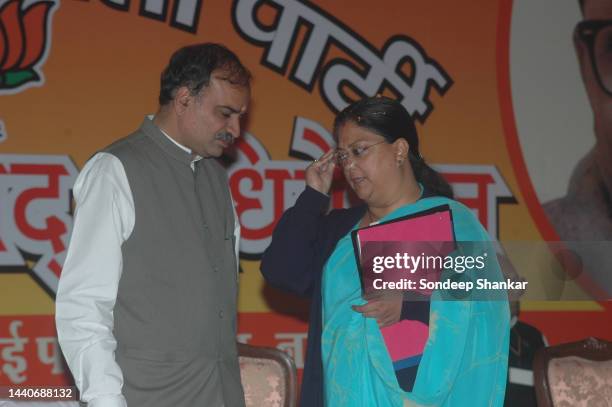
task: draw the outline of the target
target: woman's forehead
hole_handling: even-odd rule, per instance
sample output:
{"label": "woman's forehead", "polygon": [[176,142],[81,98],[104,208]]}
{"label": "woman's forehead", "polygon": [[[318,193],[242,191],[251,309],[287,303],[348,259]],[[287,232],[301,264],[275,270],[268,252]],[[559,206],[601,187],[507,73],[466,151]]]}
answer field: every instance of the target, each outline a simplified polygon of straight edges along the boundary
{"label": "woman's forehead", "polygon": [[359,126],[352,122],[348,122],[341,127],[338,132],[338,148],[345,148],[359,141],[373,141],[377,142],[382,140],[383,137],[369,129]]}

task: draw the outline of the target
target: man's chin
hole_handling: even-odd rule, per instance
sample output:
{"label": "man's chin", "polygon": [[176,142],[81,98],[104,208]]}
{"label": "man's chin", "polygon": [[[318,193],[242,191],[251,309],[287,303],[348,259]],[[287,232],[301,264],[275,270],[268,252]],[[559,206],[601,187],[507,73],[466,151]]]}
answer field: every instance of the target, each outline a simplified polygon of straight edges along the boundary
{"label": "man's chin", "polygon": [[210,155],[213,156],[218,157],[222,155],[224,151],[228,149],[228,148],[232,145],[221,140],[215,140],[213,144],[210,147]]}
{"label": "man's chin", "polygon": [[206,149],[203,149],[198,151],[194,150],[194,153],[204,158],[218,158],[222,156],[224,152],[224,148],[216,144],[215,145],[210,147]]}

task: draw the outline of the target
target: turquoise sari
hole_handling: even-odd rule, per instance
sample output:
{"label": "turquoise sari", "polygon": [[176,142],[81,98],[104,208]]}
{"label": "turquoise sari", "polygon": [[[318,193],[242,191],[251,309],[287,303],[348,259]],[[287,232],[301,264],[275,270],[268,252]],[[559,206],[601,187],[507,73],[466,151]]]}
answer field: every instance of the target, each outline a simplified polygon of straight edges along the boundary
{"label": "turquoise sari", "polygon": [[[341,239],[324,267],[322,285],[322,355],[325,405],[331,407],[443,406],[448,407],[478,406],[503,406],[507,371],[509,331],[509,311],[507,301],[442,301],[438,292],[433,292],[430,309],[429,334],[412,391],[408,392],[401,389],[397,381],[392,362],[375,319],[365,317],[351,309],[352,305],[364,304],[350,233]],[[456,241],[488,241],[489,237],[472,212],[465,206],[455,201],[439,197],[425,198],[396,210],[380,221],[386,221],[448,203],[452,212]],[[499,266],[495,260],[492,272],[500,276]]]}

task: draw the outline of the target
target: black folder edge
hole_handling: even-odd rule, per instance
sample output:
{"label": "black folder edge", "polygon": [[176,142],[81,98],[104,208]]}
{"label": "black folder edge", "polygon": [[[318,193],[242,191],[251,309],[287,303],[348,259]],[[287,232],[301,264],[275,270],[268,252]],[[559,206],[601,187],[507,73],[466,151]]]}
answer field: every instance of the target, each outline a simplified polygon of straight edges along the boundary
{"label": "black folder edge", "polygon": [[445,204],[434,207],[418,212],[406,215],[398,218],[357,229],[351,232],[351,239],[353,244],[354,254],[355,255],[360,282],[362,294],[365,294],[365,288],[363,278],[363,270],[359,253],[358,233],[359,231],[377,227],[383,225],[389,224],[419,217],[433,214],[441,212],[449,212],[451,225],[452,225],[452,235],[455,250],[457,247],[453,216],[452,210],[448,204]]}

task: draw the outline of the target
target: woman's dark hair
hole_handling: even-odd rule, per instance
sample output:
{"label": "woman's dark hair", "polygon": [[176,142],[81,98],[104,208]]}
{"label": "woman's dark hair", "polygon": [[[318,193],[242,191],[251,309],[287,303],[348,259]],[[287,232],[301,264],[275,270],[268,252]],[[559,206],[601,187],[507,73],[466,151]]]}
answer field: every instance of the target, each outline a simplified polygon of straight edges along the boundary
{"label": "woman's dark hair", "polygon": [[429,166],[421,156],[419,150],[419,141],[414,121],[402,104],[390,98],[377,96],[362,99],[348,106],[335,117],[333,132],[336,138],[341,127],[348,122],[352,122],[358,126],[369,130],[383,137],[389,144],[403,137],[410,145],[408,157],[415,177],[431,194],[453,198],[453,192],[451,187],[443,177]]}
{"label": "woman's dark hair", "polygon": [[212,72],[217,70],[221,71],[223,79],[235,85],[250,87],[251,73],[244,67],[237,56],[231,51],[222,45],[213,43],[202,43],[184,47],[176,51],[171,57],[168,65],[161,74],[160,83],[159,105],[165,105],[174,99],[176,92],[180,87],[185,86],[189,89],[192,95],[198,94],[203,87],[209,85]]}

